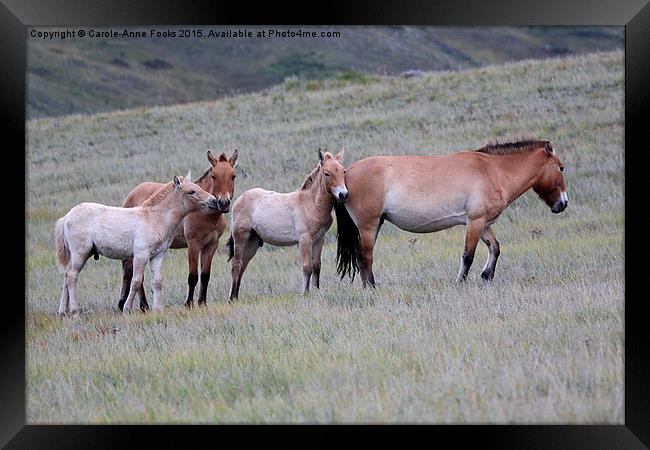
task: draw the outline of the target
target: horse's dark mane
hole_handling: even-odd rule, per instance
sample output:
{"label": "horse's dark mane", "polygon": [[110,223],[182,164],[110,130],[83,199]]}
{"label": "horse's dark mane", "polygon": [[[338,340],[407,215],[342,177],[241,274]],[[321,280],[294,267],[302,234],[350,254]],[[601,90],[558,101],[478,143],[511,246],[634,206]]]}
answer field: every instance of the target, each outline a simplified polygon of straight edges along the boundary
{"label": "horse's dark mane", "polygon": [[[302,190],[309,189],[313,184],[316,178],[318,172],[321,167],[320,162],[307,176],[304,180],[300,188]],[[333,155],[329,151],[323,152],[323,156],[326,160],[328,157],[333,159]]]}
{"label": "horse's dark mane", "polygon": [[542,147],[551,149],[549,141],[527,138],[523,138],[515,141],[505,142],[500,142],[497,140],[490,142],[486,145],[474,151],[489,154],[507,155],[510,154],[516,154],[530,151]]}
{"label": "horse's dark mane", "polygon": [[198,184],[206,179],[209,173],[211,172],[212,166],[207,169],[206,170],[195,182],[195,184]]}
{"label": "horse's dark mane", "polygon": [[158,204],[165,198],[166,198],[169,193],[173,191],[174,187],[174,182],[169,182],[160,188],[141,204],[141,206],[146,208],[150,208]]}
{"label": "horse's dark mane", "polygon": [[317,174],[320,168],[320,162],[307,176],[304,180],[300,188],[301,190],[305,190],[310,188],[313,184],[316,178],[316,174]]}

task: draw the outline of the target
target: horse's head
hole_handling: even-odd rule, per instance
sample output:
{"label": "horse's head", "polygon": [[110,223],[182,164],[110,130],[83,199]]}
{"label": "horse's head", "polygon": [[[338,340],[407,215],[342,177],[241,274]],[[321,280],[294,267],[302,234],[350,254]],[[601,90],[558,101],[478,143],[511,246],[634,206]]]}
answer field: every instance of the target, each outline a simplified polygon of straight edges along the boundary
{"label": "horse's head", "polygon": [[180,177],[174,176],[173,180],[175,189],[181,198],[182,210],[190,212],[199,209],[205,212],[219,212],[219,207],[218,202],[215,196],[206,191],[196,184],[191,181],[191,175],[189,171],[185,177]]}
{"label": "horse's head", "polygon": [[537,181],[533,187],[533,189],[544,201],[551,209],[553,213],[560,213],[568,206],[568,196],[563,177],[564,166],[557,156],[553,147],[549,141],[547,141],[543,151],[547,161],[543,165]]}
{"label": "horse's head", "polygon": [[330,192],[339,203],[344,203],[348,197],[348,191],[345,182],[345,169],[342,163],[343,151],[339,152],[335,157],[329,152],[322,153],[321,149],[318,149],[318,153],[325,186],[327,191]]}
{"label": "horse's head", "polygon": [[212,184],[211,193],[217,198],[219,207],[219,212],[228,213],[234,193],[234,182],[236,175],[234,169],[236,165],[238,156],[238,151],[236,148],[229,159],[224,152],[216,158],[209,150],[207,153],[208,160],[212,166],[210,173]]}

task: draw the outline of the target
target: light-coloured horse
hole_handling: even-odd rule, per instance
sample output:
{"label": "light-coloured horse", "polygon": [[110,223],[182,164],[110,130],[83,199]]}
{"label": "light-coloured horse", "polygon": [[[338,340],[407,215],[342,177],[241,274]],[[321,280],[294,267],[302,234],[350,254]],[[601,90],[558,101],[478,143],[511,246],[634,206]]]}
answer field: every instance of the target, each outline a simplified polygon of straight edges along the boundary
{"label": "light-coloured horse", "polygon": [[357,161],[348,167],[345,181],[349,191],[349,198],[345,205],[335,205],[337,220],[337,272],[343,277],[347,274],[354,278],[355,272],[360,271],[363,285],[376,286],[372,270],[373,250],[381,224],[386,220],[405,230],[416,233],[429,233],[462,224],[466,225],[465,245],[457,280],[464,280],[473,261],[475,251],[479,238],[488,246],[489,256],[481,276],[488,281],[493,278],[500,247],[491,226],[508,205],[531,188],[541,197],[554,213],[561,213],[568,206],[568,197],[562,173],[564,168],[550,141],[526,139],[514,142],[489,144],[477,150],[442,156],[376,156]]}
{"label": "light-coloured horse", "polygon": [[[224,216],[229,210],[234,193],[235,169],[238,157],[238,152],[236,148],[229,159],[224,152],[216,158],[209,150],[207,156],[210,166],[201,177],[194,182],[203,189],[211,193],[217,198],[219,209],[215,212],[194,211],[185,217],[176,232],[170,248],[175,249],[188,248],[188,292],[185,306],[192,307],[194,299],[194,291],[199,279],[198,271],[199,259],[201,263],[200,289],[197,303],[202,306],[206,303],[212,260],[217,249],[219,240],[225,229],[226,223]],[[124,200],[123,207],[132,207],[140,205],[164,184],[153,182],[144,182],[134,188]],[[123,265],[123,280],[120,300],[118,305],[121,310],[128,294],[133,272],[133,265],[132,260],[124,260]],[[140,300],[140,308],[144,311],[148,309],[143,282],[138,292]]]}
{"label": "light-coloured horse", "polygon": [[125,314],[130,310],[135,293],[140,287],[146,263],[149,262],[153,280],[153,309],[162,309],[161,297],[162,283],[162,265],[165,253],[172,242],[175,230],[186,215],[200,208],[206,211],[216,211],[218,207],[216,198],[190,181],[190,173],[184,179],[175,176],[173,181],[163,186],[139,207],[131,208],[112,207],[96,203],[85,202],[74,207],[63,217],[56,221],[55,236],[58,263],[65,269],[64,282],[58,314],[71,314],[75,316],[79,314],[79,307],[76,297],[76,288],[78,276],[88,259],[93,256],[97,259],[102,255],[112,259],[134,259],[134,274],[123,310]]}
{"label": "light-coloured horse", "polygon": [[328,152],[323,153],[319,148],[319,163],[306,178],[299,190],[289,193],[281,193],[257,188],[246,191],[233,203],[232,212],[231,235],[226,245],[229,251],[229,262],[231,259],[231,271],[232,283],[229,297],[231,301],[237,298],[243,273],[251,259],[264,242],[278,246],[292,246],[298,244],[302,260],[303,274],[303,294],[309,292],[310,278],[314,287],[319,288],[319,281],[321,262],[321,253],[326,232],[333,222],[331,213],[334,202],[345,202],[348,192],[344,181],[345,171],[342,161],[343,151],[334,156]]}

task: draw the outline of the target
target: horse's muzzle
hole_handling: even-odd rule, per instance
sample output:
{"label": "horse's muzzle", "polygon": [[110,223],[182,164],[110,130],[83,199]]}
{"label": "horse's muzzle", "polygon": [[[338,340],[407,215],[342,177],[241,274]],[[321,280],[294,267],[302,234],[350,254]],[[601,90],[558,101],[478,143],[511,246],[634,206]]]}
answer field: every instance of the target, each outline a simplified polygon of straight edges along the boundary
{"label": "horse's muzzle", "polygon": [[220,198],[217,200],[218,206],[219,213],[220,212],[225,213],[229,212],[231,202],[230,199],[226,198]]}
{"label": "horse's muzzle", "polygon": [[556,213],[560,213],[564,211],[568,205],[568,200],[560,200],[555,203],[551,208],[552,212],[558,214]]}
{"label": "horse's muzzle", "polygon": [[214,198],[213,198],[203,204],[203,210],[207,212],[221,212],[220,210],[218,201]]}
{"label": "horse's muzzle", "polygon": [[345,189],[338,187],[334,190],[333,194],[336,200],[340,203],[345,203],[349,196],[349,192]]}

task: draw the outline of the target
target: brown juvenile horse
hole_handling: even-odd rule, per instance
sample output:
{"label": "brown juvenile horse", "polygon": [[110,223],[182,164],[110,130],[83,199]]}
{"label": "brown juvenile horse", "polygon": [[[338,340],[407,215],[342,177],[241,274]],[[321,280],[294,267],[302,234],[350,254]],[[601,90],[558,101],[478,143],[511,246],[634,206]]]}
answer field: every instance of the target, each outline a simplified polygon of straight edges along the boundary
{"label": "brown juvenile horse", "polygon": [[[196,184],[216,197],[219,209],[215,212],[196,211],[186,216],[176,232],[170,248],[174,249],[183,248],[188,248],[188,262],[189,266],[187,299],[185,304],[189,307],[193,306],[194,291],[198,281],[198,260],[201,259],[201,283],[198,301],[199,306],[206,303],[207,291],[210,274],[212,258],[217,249],[219,239],[224,231],[226,223],[223,214],[229,212],[231,202],[234,192],[234,182],[236,175],[234,169],[237,163],[238,153],[236,148],[229,159],[224,152],[217,158],[208,150],[207,156],[210,166],[200,178],[196,180]],[[123,206],[127,208],[140,205],[154,192],[163,185],[153,182],[144,182],[133,189],[126,197]],[[132,260],[123,260],[123,282],[119,307],[122,310],[128,291],[133,273]],[[140,307],[144,312],[148,308],[143,285],[138,292],[140,299]]]}
{"label": "brown juvenile horse", "polygon": [[521,140],[514,142],[489,144],[477,150],[462,152],[444,156],[376,156],[357,161],[348,167],[345,181],[350,195],[345,205],[335,205],[337,220],[337,271],[343,279],[347,272],[353,279],[356,272],[360,271],[363,285],[376,286],[372,270],[373,248],[381,225],[386,220],[407,231],[418,233],[434,232],[462,224],[466,225],[465,245],[457,281],[464,280],[472,263],[477,244],[480,238],[489,248],[489,256],[481,276],[487,280],[493,279],[500,248],[491,227],[506,207],[525,192],[532,188],[551,209],[553,213],[561,213],[569,202],[562,174],[563,166],[550,142],[543,140]]}

